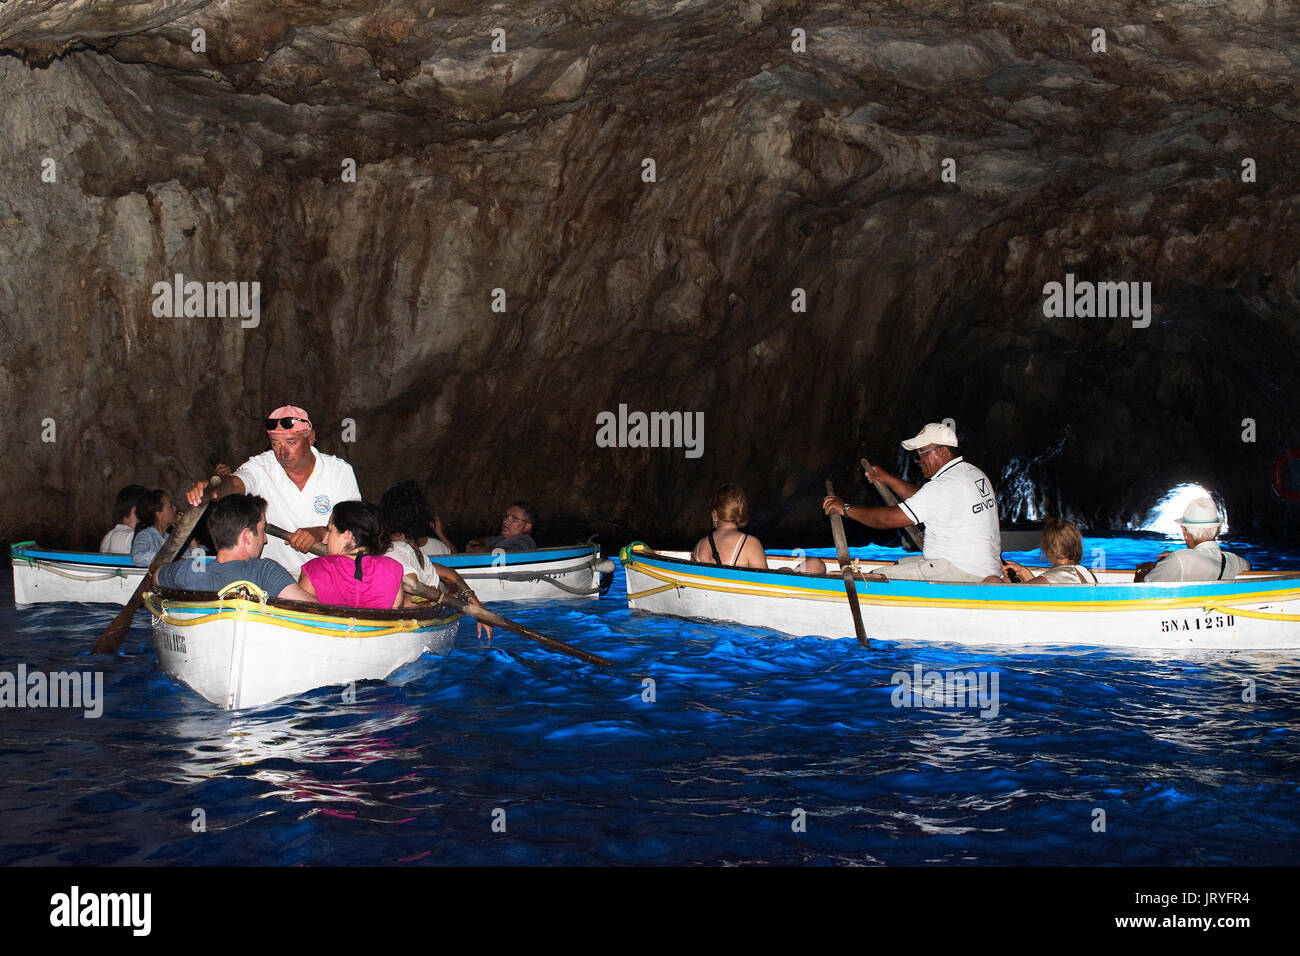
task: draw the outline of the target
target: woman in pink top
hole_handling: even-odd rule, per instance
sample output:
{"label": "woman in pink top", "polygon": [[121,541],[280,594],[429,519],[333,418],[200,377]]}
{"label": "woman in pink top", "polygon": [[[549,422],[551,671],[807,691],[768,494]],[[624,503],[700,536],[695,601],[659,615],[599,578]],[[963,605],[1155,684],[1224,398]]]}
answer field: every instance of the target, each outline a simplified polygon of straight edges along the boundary
{"label": "woman in pink top", "polygon": [[298,584],[320,603],[362,608],[396,608],[401,606],[403,569],[400,563],[383,555],[388,545],[379,510],[374,506],[357,500],[339,503],[333,510],[324,540],[329,554],[306,562]]}

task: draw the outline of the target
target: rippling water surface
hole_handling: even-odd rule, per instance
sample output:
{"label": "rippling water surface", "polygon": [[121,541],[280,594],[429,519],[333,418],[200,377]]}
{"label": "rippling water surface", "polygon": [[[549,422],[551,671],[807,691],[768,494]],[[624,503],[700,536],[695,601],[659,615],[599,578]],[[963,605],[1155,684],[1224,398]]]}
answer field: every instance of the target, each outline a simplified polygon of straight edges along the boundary
{"label": "rippling water surface", "polygon": [[[351,704],[336,686],[247,712],[223,713],[161,674],[143,612],[117,658],[90,657],[86,651],[116,609],[71,603],[14,610],[11,585],[0,591],[0,671],[98,669],[104,673],[105,705],[99,720],[60,710],[0,709],[0,864],[798,864],[1293,864],[1300,828],[1300,757],[1295,728],[1300,705],[1299,655],[1213,653],[1180,658],[1068,648],[1030,653],[975,651],[952,645],[858,644],[628,613],[621,570],[609,595],[594,603],[496,606],[507,617],[614,660],[613,668],[596,669],[505,632],[486,644],[464,625],[449,657],[426,656],[385,683],[361,683]],[[975,709],[895,708],[891,675],[922,670],[975,670],[998,678],[998,714],[986,719]],[[1154,556],[1165,541],[1143,536],[1089,540],[1116,567]],[[1285,555],[1237,544],[1259,567],[1295,566]],[[865,547],[862,557],[898,553]]]}

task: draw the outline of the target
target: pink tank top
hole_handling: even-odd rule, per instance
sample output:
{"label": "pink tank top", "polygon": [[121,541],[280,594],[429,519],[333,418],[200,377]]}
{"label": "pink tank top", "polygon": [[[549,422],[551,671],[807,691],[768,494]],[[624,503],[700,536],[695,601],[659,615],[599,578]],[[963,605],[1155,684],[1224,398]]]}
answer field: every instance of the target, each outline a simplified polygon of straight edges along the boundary
{"label": "pink tank top", "polygon": [[392,558],[367,555],[362,558],[362,580],[355,579],[356,562],[354,557],[340,554],[317,557],[305,564],[303,569],[321,603],[363,608],[387,609],[393,606],[401,586],[403,566]]}

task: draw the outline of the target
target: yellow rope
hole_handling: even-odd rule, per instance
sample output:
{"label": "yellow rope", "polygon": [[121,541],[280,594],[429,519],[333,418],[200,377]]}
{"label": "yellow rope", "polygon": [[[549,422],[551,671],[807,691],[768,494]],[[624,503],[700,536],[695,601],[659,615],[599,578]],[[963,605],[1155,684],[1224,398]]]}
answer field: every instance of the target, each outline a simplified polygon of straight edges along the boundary
{"label": "yellow rope", "polygon": [[[153,615],[166,624],[177,627],[188,627],[220,620],[260,621],[282,627],[323,636],[364,638],[385,636],[398,633],[408,632],[432,625],[439,626],[456,623],[463,615],[457,615],[439,621],[400,620],[388,626],[381,627],[354,635],[352,628],[359,622],[350,618],[350,625],[347,631],[310,626],[286,619],[271,613],[252,609],[258,606],[248,601],[237,601],[214,613],[193,617],[177,618],[155,604],[153,592],[147,592],[142,599]],[[296,612],[281,611],[282,615]],[[191,604],[191,608],[203,605]]]}
{"label": "yellow rope", "polygon": [[1247,610],[1225,605],[1207,604],[1203,606],[1205,611],[1212,611],[1250,618],[1288,622],[1300,621],[1300,615],[1282,614],[1276,614],[1260,611]]}
{"label": "yellow rope", "polygon": [[[685,586],[674,583],[672,583],[628,594],[627,599],[631,601],[666,591],[679,589]],[[640,569],[644,574],[644,569]]]}
{"label": "yellow rope", "polygon": [[697,584],[686,581],[681,581],[665,575],[649,567],[636,564],[636,571],[657,580],[669,582],[663,587],[628,596],[630,600],[673,588],[692,588],[700,590],[730,593],[752,596],[760,596],[787,599],[794,598],[829,601],[847,600],[844,594],[825,594],[814,591],[773,591],[735,588],[713,583],[706,584]]}

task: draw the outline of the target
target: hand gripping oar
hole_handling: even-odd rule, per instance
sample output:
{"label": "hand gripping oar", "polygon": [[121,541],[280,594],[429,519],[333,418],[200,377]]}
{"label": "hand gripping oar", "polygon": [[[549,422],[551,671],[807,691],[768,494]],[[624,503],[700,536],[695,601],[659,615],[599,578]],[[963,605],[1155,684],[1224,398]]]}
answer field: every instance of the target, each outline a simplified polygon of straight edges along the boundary
{"label": "hand gripping oar", "polygon": [[[880,481],[871,480],[871,483],[880,495],[886,506],[893,507],[898,505],[899,501],[890,488]],[[923,538],[915,525],[909,525],[902,529],[915,546],[918,551],[924,551]],[[865,472],[870,472],[872,467],[866,458],[861,458],[860,463]]]}
{"label": "hand gripping oar", "polygon": [[[418,582],[412,583],[403,579],[402,588],[407,593],[424,597],[435,603],[443,603],[488,625],[501,628],[531,639],[553,650],[568,654],[586,662],[599,666],[610,666],[612,662],[602,657],[576,648],[511,621],[487,609],[463,602],[452,596]],[[291,536],[289,532],[268,523],[266,530],[268,534],[287,541]],[[323,555],[327,553],[325,546],[318,543],[312,547],[312,553]]]}
{"label": "hand gripping oar", "polygon": [[[870,647],[861,616],[853,571],[850,565],[850,558],[841,514],[833,510],[829,516],[838,559],[854,624],[856,635],[861,646],[865,648]],[[826,481],[826,491],[828,495],[835,495],[832,482]]]}
{"label": "hand gripping oar", "polygon": [[[143,594],[157,570],[173,560],[190,537],[206,510],[210,499],[206,493],[200,504],[191,508],[180,520],[155,557],[127,604],[108,626],[92,648],[92,653],[115,653],[122,642],[131,625],[136,610],[141,606]],[[214,475],[208,481],[208,492],[216,488],[222,480],[220,476]]]}

